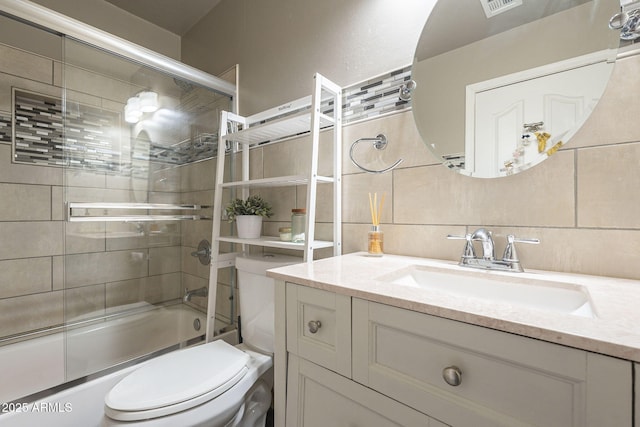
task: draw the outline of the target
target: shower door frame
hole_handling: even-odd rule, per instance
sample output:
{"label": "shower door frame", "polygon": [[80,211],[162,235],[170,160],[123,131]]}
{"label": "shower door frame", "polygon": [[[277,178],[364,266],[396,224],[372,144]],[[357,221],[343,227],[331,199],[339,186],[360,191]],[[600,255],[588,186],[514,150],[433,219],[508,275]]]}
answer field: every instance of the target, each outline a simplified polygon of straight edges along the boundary
{"label": "shower door frame", "polygon": [[236,85],[153,51],[69,17],[26,0],[0,0],[0,13],[28,22],[49,30],[114,53],[136,62],[174,75],[194,82],[232,98],[232,105],[236,105],[237,89]]}

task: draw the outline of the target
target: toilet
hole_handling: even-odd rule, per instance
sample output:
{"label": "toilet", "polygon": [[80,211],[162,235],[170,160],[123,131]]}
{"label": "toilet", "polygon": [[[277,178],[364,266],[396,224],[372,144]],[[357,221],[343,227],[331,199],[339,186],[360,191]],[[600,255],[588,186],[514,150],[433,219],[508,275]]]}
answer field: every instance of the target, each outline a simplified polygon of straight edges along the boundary
{"label": "toilet", "polygon": [[241,255],[236,258],[240,304],[242,344],[234,346],[220,340],[169,353],[149,361],[120,380],[105,396],[104,417],[103,426],[152,426],[264,427],[267,411],[271,404],[273,377],[272,371],[274,344],[274,280],[266,277],[266,269],[303,262],[301,258],[276,254]]}

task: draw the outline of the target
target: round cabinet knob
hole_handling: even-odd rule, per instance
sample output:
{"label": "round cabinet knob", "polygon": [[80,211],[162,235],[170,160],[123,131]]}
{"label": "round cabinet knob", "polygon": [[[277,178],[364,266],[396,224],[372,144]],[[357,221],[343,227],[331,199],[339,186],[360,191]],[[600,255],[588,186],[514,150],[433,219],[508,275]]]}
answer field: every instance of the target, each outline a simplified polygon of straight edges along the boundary
{"label": "round cabinet knob", "polygon": [[459,386],[462,381],[462,372],[457,366],[451,366],[444,369],[442,374],[444,379],[446,383],[452,386]]}
{"label": "round cabinet knob", "polygon": [[319,321],[320,320],[316,321],[313,320],[308,322],[308,328],[310,333],[314,334],[319,330],[321,326],[321,322]]}

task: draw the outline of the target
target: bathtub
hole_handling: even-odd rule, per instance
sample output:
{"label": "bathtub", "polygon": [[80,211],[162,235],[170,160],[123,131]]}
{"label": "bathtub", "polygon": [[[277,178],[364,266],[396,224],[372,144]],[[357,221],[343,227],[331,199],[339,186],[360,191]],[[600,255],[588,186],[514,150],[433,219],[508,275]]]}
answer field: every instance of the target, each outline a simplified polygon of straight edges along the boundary
{"label": "bathtub", "polygon": [[184,304],[157,307],[146,303],[137,303],[113,310],[102,320],[78,320],[77,326],[64,328],[58,332],[6,345],[0,347],[0,402],[5,408],[0,407],[0,426],[4,420],[2,414],[15,411],[16,407],[6,407],[9,402],[109,368],[113,366],[204,335],[207,315]]}

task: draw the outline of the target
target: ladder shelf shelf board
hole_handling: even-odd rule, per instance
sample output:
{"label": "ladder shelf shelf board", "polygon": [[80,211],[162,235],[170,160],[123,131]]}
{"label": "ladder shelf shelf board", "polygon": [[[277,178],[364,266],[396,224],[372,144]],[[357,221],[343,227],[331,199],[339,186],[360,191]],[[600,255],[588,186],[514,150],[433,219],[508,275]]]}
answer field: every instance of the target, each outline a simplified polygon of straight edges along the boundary
{"label": "ladder shelf shelf board", "polygon": [[[222,142],[229,141],[251,145],[269,142],[291,137],[309,132],[311,121],[311,111],[304,111],[292,115],[255,125],[231,134],[228,134],[221,139]],[[323,129],[333,125],[336,121],[324,114],[319,114],[320,120],[320,128]]]}
{"label": "ladder shelf shelf board", "polygon": [[[305,185],[309,183],[309,179],[308,176],[298,175],[293,175],[287,176],[250,180],[246,181],[234,181],[221,184],[221,188],[230,188],[234,187],[245,188],[270,187],[282,187],[300,185]],[[331,177],[318,176],[317,180],[319,184],[324,183],[333,183],[334,179]]]}
{"label": "ladder shelf shelf board", "polygon": [[[241,154],[241,176],[230,177],[236,181],[224,182],[226,164],[224,155],[218,155],[215,179],[213,211],[211,262],[210,266],[208,307],[210,307],[207,324],[207,342],[214,338],[218,269],[230,266],[229,254],[221,253],[220,246],[224,244],[241,245],[241,252],[246,252],[250,246],[302,251],[302,261],[309,262],[314,261],[314,250],[332,248],[334,257],[341,254],[341,218],[342,136],[342,88],[319,74],[315,74],[311,95],[247,117],[241,116],[233,112],[221,111],[220,116],[219,141],[230,149],[233,162],[236,154]],[[306,185],[306,215],[304,235],[308,239],[303,243],[283,242],[277,237],[263,236],[257,239],[241,239],[236,236],[221,236],[222,213],[225,209],[222,204],[224,189],[240,189],[237,197],[248,198],[250,188],[292,187]],[[254,179],[249,179],[251,147],[263,143],[280,141],[303,134],[310,139],[311,147],[308,164],[304,174]],[[332,234],[331,241],[315,240],[318,184],[331,184],[333,196]],[[327,176],[318,176],[320,131],[325,129],[332,136],[331,140],[333,157]],[[232,247],[231,251],[238,251],[238,247]]]}
{"label": "ladder shelf shelf board", "polygon": [[[294,243],[280,240],[278,236],[262,236],[257,239],[244,239],[232,236],[221,237],[217,238],[219,242],[223,242],[241,244],[283,249],[297,250],[301,251],[305,249],[305,243]],[[333,248],[333,242],[329,241],[324,241],[316,240],[312,242],[313,249]]]}

